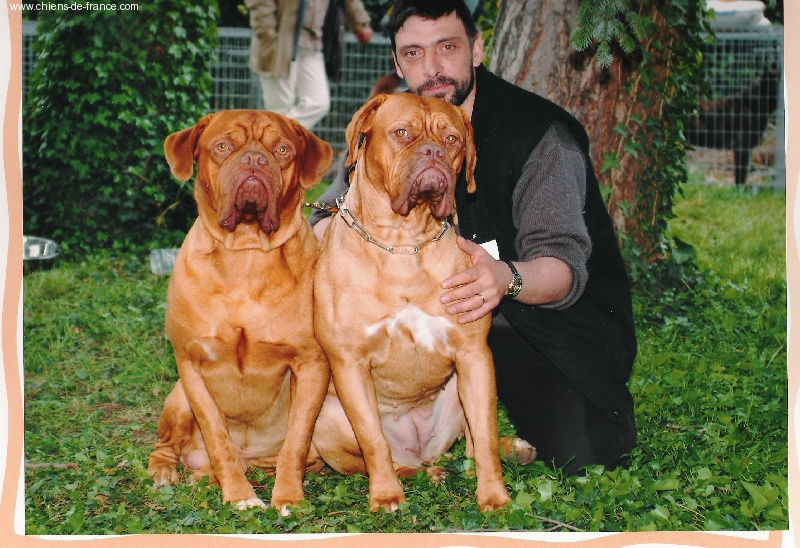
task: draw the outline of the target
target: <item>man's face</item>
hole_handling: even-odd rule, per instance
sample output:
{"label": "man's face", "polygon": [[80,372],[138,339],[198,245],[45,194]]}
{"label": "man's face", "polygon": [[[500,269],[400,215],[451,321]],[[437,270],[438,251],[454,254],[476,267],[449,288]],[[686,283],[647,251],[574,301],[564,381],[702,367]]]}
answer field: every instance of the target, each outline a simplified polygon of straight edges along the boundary
{"label": "man's face", "polygon": [[474,68],[481,63],[483,55],[483,44],[480,35],[476,37],[474,44],[470,42],[463,24],[454,12],[436,20],[413,16],[409,17],[395,35],[396,48],[393,54],[398,74],[405,79],[410,90],[419,95],[432,96],[444,99],[455,105],[461,105],[473,94],[474,84]]}

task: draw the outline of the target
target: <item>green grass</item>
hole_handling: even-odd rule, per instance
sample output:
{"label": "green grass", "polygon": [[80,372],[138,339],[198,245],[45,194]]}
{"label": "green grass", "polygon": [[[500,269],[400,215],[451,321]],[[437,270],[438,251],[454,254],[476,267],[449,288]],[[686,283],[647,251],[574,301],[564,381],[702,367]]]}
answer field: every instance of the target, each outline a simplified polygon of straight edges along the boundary
{"label": "green grass", "polygon": [[[631,385],[636,404],[639,439],[629,470],[590,469],[584,477],[568,477],[537,462],[527,466],[505,465],[505,479],[514,502],[509,509],[480,513],[474,499],[475,479],[461,441],[444,462],[451,474],[441,483],[433,486],[423,474],[404,480],[408,502],[395,514],[367,512],[367,478],[344,476],[327,469],[307,476],[307,500],[287,518],[270,509],[239,512],[222,502],[217,486],[180,484],[155,491],[145,468],[156,438],[156,425],[161,406],[176,377],[174,358],[163,325],[167,279],[150,274],[145,258],[100,256],[27,273],[24,280],[25,454],[25,521],[27,534],[220,533],[421,532],[463,530],[755,530],[788,528],[788,429],[786,351],[785,194],[768,191],[758,193],[691,185],[677,202],[672,234],[694,245],[702,272],[697,285],[689,284],[669,293],[666,304],[636,297],[640,350]],[[257,470],[250,475],[261,498],[268,499],[273,480]],[[502,416],[501,430],[511,429]]]}

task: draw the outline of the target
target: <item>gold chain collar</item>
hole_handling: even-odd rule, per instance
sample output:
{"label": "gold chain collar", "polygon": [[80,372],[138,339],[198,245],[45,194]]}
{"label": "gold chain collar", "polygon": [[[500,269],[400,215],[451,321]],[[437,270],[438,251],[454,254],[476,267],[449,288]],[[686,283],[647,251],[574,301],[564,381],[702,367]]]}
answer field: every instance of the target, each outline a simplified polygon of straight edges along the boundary
{"label": "gold chain collar", "polygon": [[374,239],[355,218],[344,203],[346,192],[342,196],[336,199],[336,205],[339,214],[347,226],[351,228],[361,237],[366,241],[373,244],[390,253],[400,255],[415,255],[419,253],[420,249],[430,244],[438,241],[446,234],[451,225],[445,220],[441,220],[442,230],[438,235],[431,239],[414,246],[396,246],[384,244]]}

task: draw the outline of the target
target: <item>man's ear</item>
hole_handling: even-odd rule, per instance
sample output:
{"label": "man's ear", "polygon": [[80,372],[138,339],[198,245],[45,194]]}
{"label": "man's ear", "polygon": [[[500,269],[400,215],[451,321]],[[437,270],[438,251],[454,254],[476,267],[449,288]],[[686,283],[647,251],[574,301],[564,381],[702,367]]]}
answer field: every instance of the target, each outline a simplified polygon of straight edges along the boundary
{"label": "man's ear", "polygon": [[481,33],[478,33],[475,38],[473,43],[472,50],[473,66],[477,67],[483,62],[484,54],[484,43],[483,38]]}
{"label": "man's ear", "polygon": [[187,181],[192,177],[194,164],[196,146],[200,136],[211,121],[213,114],[209,114],[201,119],[195,126],[172,133],[166,139],[164,144],[165,156],[173,175],[181,181]]}
{"label": "man's ear", "polygon": [[375,114],[379,107],[386,101],[389,96],[388,94],[379,94],[363,105],[355,114],[348,125],[346,131],[346,138],[348,145],[348,153],[347,164],[351,164],[355,161],[358,149],[363,145],[363,141],[365,137],[370,131]]}

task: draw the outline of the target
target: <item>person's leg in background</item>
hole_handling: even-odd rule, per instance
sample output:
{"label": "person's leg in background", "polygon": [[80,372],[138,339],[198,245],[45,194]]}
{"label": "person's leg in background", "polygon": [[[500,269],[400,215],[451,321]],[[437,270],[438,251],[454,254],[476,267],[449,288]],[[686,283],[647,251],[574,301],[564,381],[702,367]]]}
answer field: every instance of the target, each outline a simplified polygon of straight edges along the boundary
{"label": "person's leg in background", "polygon": [[330,108],[330,96],[324,62],[323,52],[313,52],[301,50],[296,58],[291,64],[288,78],[284,79],[261,75],[261,81],[264,98],[264,108],[287,116],[294,119],[309,130],[326,115]]}
{"label": "person's leg in background", "polygon": [[297,71],[296,80],[296,101],[293,112],[289,116],[295,119],[306,128],[310,129],[329,113],[331,103],[328,80],[327,78],[323,53],[319,51],[310,52],[301,50],[295,63]]}
{"label": "person's leg in background", "polygon": [[293,109],[296,101],[296,88],[297,70],[296,63],[292,62],[290,66],[289,75],[287,78],[277,78],[270,75],[260,75],[261,84],[264,101],[264,109],[270,111],[289,116]]}

